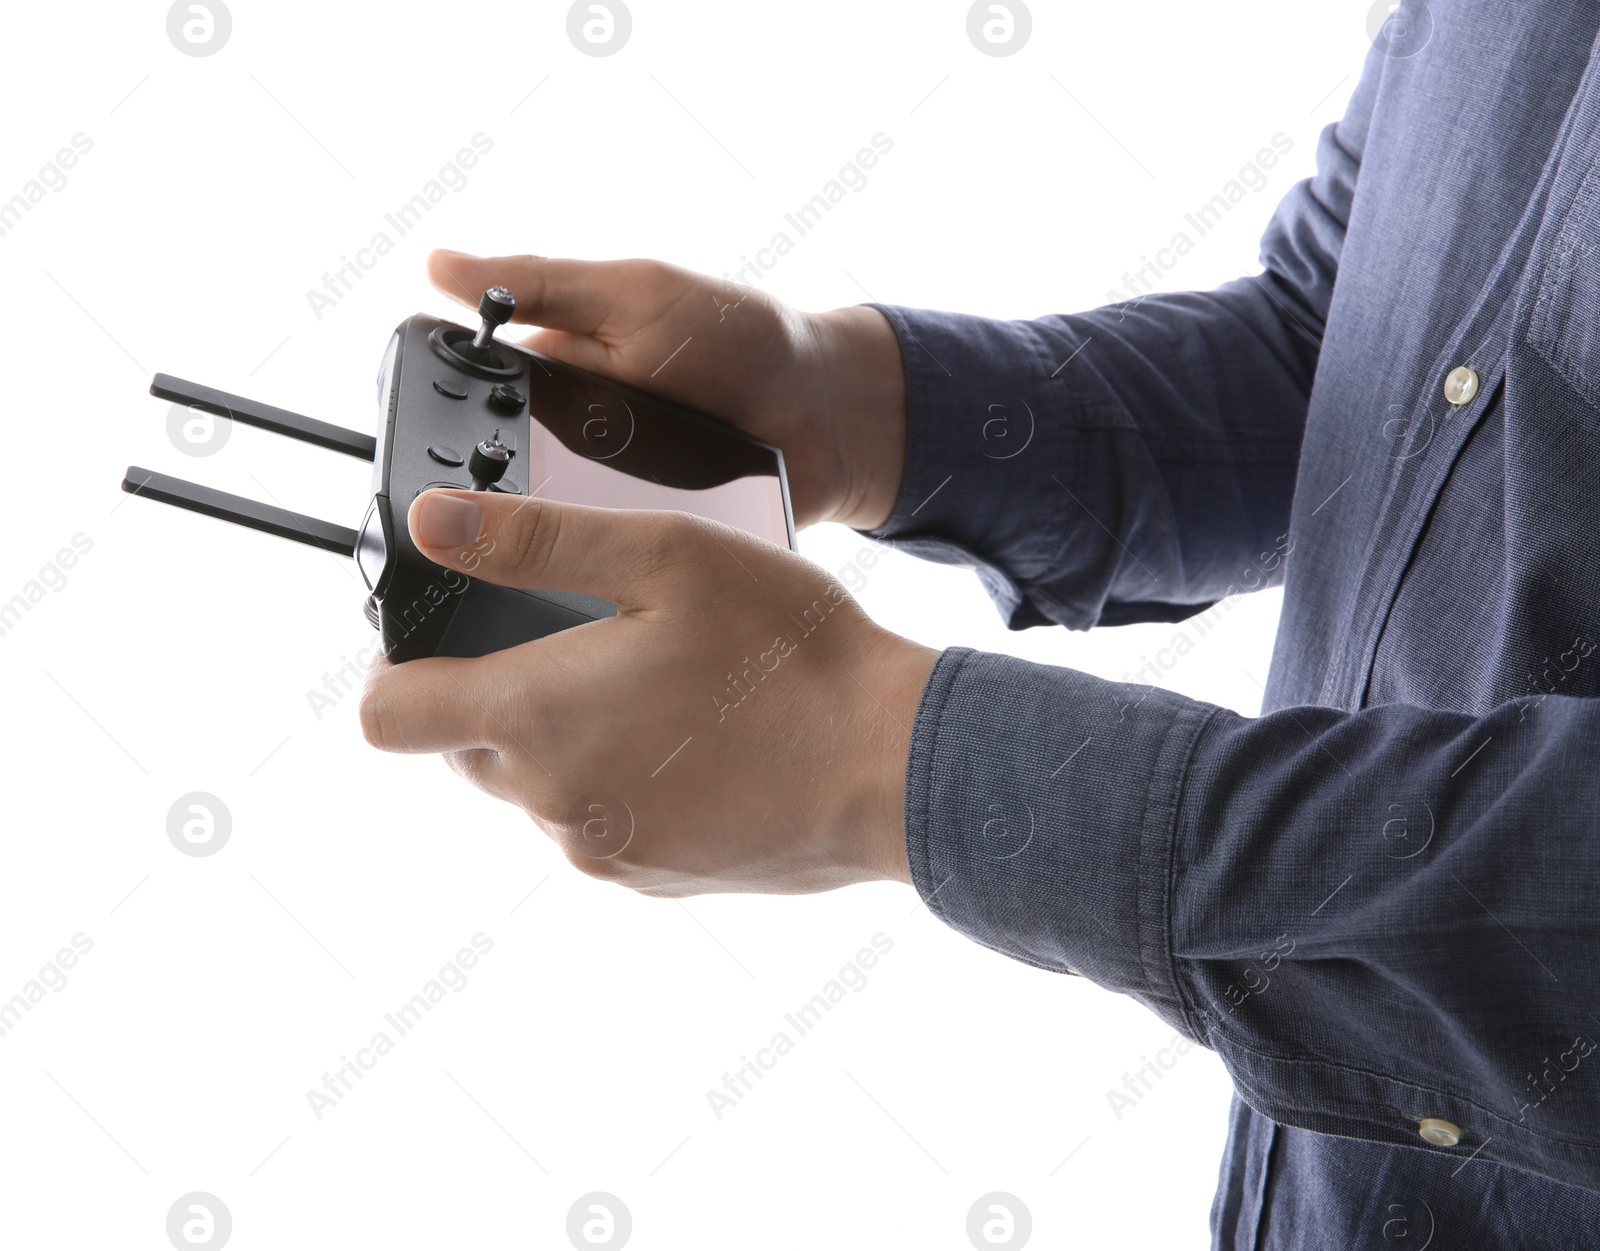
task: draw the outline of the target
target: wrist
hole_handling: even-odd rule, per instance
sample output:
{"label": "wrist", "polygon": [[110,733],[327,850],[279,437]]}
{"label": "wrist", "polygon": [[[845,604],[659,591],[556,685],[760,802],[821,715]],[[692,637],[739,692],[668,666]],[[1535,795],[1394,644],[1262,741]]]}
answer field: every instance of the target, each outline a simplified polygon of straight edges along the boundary
{"label": "wrist", "polygon": [[834,505],[828,519],[865,531],[886,523],[898,498],[904,470],[908,421],[904,365],[898,337],[888,319],[877,310],[860,304],[815,315],[823,365],[819,372],[825,386],[821,405],[834,441]]}
{"label": "wrist", "polygon": [[938,651],[880,630],[865,661],[850,668],[860,710],[856,723],[865,727],[866,740],[855,755],[858,769],[854,818],[848,833],[847,867],[859,880],[893,880],[913,884],[906,848],[905,790],[913,726],[927,679],[940,655]]}

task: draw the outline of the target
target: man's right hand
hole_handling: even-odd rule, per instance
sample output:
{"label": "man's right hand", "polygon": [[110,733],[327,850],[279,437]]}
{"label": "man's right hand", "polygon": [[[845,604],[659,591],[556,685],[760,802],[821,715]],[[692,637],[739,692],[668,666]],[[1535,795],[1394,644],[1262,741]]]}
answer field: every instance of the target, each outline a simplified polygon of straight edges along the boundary
{"label": "man's right hand", "polygon": [[906,402],[903,366],[897,338],[887,319],[875,309],[856,305],[818,314],[795,310],[764,292],[652,260],[587,261],[529,256],[482,258],[440,249],[428,257],[429,278],[443,293],[474,309],[485,287],[499,283],[511,289],[517,299],[514,321],[541,327],[522,342],[551,357],[719,417],[783,449],[797,526],[829,520],[868,530],[886,521],[898,495],[905,455]]}

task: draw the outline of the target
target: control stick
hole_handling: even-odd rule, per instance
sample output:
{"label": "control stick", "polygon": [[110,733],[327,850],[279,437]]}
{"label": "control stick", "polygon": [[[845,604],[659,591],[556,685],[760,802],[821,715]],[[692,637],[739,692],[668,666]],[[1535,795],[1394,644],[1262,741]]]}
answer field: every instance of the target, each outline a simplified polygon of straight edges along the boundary
{"label": "control stick", "polygon": [[496,329],[510,320],[515,308],[514,294],[503,285],[493,285],[486,290],[480,300],[479,309],[481,324],[472,341],[472,347],[481,351],[488,349]]}
{"label": "control stick", "polygon": [[515,453],[501,442],[497,428],[493,435],[483,440],[473,448],[468,463],[468,469],[471,476],[470,488],[475,491],[483,491],[503,478]]}

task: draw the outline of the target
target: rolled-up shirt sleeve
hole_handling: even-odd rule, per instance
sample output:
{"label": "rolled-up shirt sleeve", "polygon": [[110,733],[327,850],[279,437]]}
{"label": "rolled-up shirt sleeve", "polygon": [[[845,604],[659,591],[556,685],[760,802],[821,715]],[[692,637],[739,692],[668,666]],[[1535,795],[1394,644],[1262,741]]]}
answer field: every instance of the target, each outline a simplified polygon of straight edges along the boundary
{"label": "rolled-up shirt sleeve", "polygon": [[[1275,1121],[1317,1132],[1479,1156],[1592,1190],[1600,1183],[1600,963],[1600,772],[1600,701],[1551,696],[1511,701],[1480,716],[1391,704],[1351,712],[1301,706],[1251,719],[1174,693],[959,648],[941,654],[916,713],[906,785],[907,847],[915,885],[934,913],[975,941],[1044,969],[1078,974],[1135,999],[1223,1058],[1243,1099]],[[1418,1129],[1431,1119],[1459,1131],[1457,1144],[1431,1147]]]}

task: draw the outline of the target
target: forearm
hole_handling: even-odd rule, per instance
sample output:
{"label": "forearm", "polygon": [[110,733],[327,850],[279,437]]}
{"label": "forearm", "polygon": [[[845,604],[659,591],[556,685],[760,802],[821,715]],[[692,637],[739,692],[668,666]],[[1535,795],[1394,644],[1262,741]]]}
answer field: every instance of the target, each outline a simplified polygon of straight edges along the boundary
{"label": "forearm", "polygon": [[1366,73],[1344,118],[1321,135],[1315,176],[1295,184],[1280,204],[1261,242],[1262,273],[1209,291],[1156,295],[1078,314],[1006,321],[883,306],[897,333],[905,379],[907,416],[902,474],[876,470],[882,483],[899,482],[890,515],[875,527],[882,496],[859,512],[858,527],[932,560],[974,565],[1009,625],[1018,627],[1054,621],[1078,628],[1135,621],[1182,619],[1232,590],[1254,589],[1275,579],[1295,480],[1303,425],[1359,172],[1378,75]]}
{"label": "forearm", "polygon": [[936,914],[978,942],[1045,969],[1077,973],[1138,1000],[1221,1056],[1252,1106],[1283,1123],[1320,1132],[1421,1147],[1420,1120],[1442,1117],[1463,1131],[1458,1150],[1600,1190],[1600,1069],[1587,1057],[1553,1082],[1528,1083],[1581,1038],[1600,1039],[1600,848],[1592,762],[1600,752],[1600,702],[1564,697],[1511,701],[1481,716],[1390,704],[1352,713],[1299,707],[1251,720],[1174,693],[958,649],[936,665],[917,715],[907,783],[907,846],[915,884]]}
{"label": "forearm", "polygon": [[[932,560],[974,565],[1011,626],[1054,622],[1078,628],[1133,620],[1180,620],[1227,594],[1277,580],[1316,348],[1284,321],[1260,278],[1232,283],[1214,292],[1175,294],[1069,316],[1007,321],[889,307],[904,356],[909,418],[902,480],[890,518],[871,533]],[[1267,570],[1252,568],[1264,553],[1275,553]]]}

